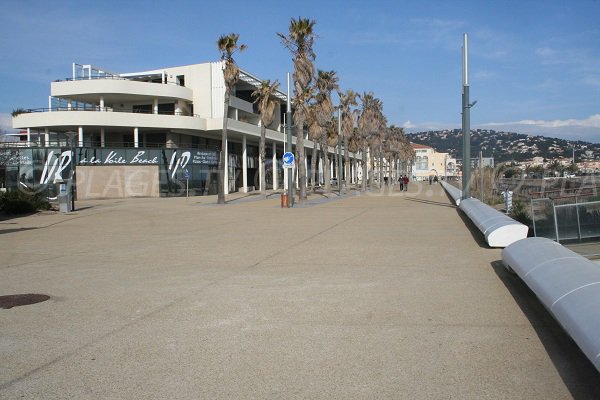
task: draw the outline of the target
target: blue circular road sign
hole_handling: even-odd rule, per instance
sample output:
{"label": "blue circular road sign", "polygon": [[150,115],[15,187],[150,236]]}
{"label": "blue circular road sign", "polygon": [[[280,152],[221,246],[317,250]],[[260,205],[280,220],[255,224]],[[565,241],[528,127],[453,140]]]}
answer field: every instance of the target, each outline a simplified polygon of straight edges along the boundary
{"label": "blue circular road sign", "polygon": [[295,162],[295,158],[293,153],[291,152],[285,152],[282,158],[284,167],[293,167]]}

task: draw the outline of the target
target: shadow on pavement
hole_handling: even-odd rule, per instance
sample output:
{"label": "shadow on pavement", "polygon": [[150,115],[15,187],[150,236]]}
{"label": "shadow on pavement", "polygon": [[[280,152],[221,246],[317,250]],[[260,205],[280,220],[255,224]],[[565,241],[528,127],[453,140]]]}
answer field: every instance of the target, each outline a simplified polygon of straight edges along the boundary
{"label": "shadow on pavement", "polygon": [[558,372],[574,399],[600,399],[600,374],[594,366],[560,325],[545,308],[535,295],[517,275],[507,271],[502,261],[498,260],[491,263],[492,268],[505,286],[531,324]]}
{"label": "shadow on pavement", "polygon": [[455,207],[457,214],[461,219],[471,234],[473,238],[477,243],[480,247],[488,249],[490,248],[487,243],[483,234],[473,223],[459,208]]}
{"label": "shadow on pavement", "polygon": [[451,204],[440,202],[428,200],[416,198],[406,197],[405,200],[414,202],[418,202],[420,203],[446,207],[452,208],[456,208],[457,207]]}
{"label": "shadow on pavement", "polygon": [[32,230],[38,229],[37,227],[34,227],[30,228],[18,228],[12,229],[0,230],[0,234],[5,234],[18,232]]}

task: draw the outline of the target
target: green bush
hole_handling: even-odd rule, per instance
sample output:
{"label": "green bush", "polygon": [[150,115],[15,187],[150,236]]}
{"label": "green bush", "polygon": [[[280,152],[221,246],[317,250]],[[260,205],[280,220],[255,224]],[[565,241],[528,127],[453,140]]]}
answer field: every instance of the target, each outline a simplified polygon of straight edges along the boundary
{"label": "green bush", "polygon": [[525,202],[518,200],[514,200],[512,209],[511,213],[511,217],[515,220],[525,225],[532,226],[532,221],[527,209]]}
{"label": "green bush", "polygon": [[12,190],[4,193],[0,193],[0,209],[6,213],[11,214],[22,214],[31,213],[40,210],[49,210],[51,207],[50,203],[44,198],[38,194],[29,193],[18,190]]}

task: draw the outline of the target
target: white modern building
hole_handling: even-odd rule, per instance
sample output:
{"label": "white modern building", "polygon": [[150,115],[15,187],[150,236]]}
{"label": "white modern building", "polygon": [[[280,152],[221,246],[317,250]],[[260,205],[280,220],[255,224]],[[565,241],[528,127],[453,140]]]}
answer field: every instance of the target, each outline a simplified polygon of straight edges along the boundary
{"label": "white modern building", "polygon": [[[221,61],[130,73],[114,73],[90,65],[72,64],[72,77],[52,82],[47,108],[24,111],[13,118],[13,127],[22,130],[28,152],[24,151],[17,156],[5,152],[0,155],[0,161],[5,167],[18,158],[19,166],[37,166],[29,172],[18,172],[19,184],[33,187],[50,183],[59,175],[69,174],[72,152],[76,174],[77,198],[88,198],[181,195],[182,182],[187,181],[194,194],[215,194],[217,186],[217,169],[223,123],[225,88]],[[257,108],[251,95],[261,80],[242,69],[229,106],[225,186],[226,193],[237,191],[247,192],[258,188],[258,145],[260,138],[260,120]],[[279,110],[266,132],[268,169],[267,186],[275,189],[283,186],[283,173],[280,167],[285,141],[284,129],[285,125],[286,94],[278,91]],[[352,161],[349,180],[357,180],[356,165]],[[305,140],[306,149],[313,148],[313,142]],[[330,171],[337,171],[333,164]]]}

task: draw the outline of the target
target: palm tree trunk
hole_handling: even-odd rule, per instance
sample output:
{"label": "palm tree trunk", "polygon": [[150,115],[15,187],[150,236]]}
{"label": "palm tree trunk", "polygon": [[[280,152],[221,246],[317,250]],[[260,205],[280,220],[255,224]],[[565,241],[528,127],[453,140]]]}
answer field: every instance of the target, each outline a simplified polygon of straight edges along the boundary
{"label": "palm tree trunk", "polygon": [[345,173],[344,173],[346,181],[346,188],[350,188],[351,181],[350,176],[350,167],[349,152],[348,148],[347,139],[345,136],[343,139],[345,153],[344,151],[344,159],[345,163],[344,167]]}
{"label": "palm tree trunk", "polygon": [[314,191],[316,187],[316,178],[317,176],[316,167],[318,156],[317,142],[315,139],[313,142],[313,147],[311,161],[311,187],[312,191]]}
{"label": "palm tree trunk", "polygon": [[366,157],[367,151],[366,145],[362,152],[363,153],[362,158],[362,168],[363,172],[362,177],[362,190],[364,193],[367,189],[368,172],[367,165],[367,161]]}
{"label": "palm tree trunk", "polygon": [[304,120],[298,120],[296,127],[296,135],[297,141],[296,141],[297,165],[298,169],[299,191],[299,204],[303,204],[307,197],[306,192],[306,170],[305,161],[304,138],[304,130],[303,128],[304,124]]}
{"label": "palm tree trunk", "polygon": [[324,166],[323,171],[324,169],[324,181],[325,193],[329,193],[331,191],[330,182],[331,177],[330,176],[329,153],[328,155],[329,146],[325,143],[321,143],[321,147],[323,150],[323,154]]}
{"label": "palm tree trunk", "polygon": [[218,197],[217,204],[225,204],[225,158],[227,154],[227,127],[229,104],[230,97],[228,92],[226,89],[224,97],[224,110],[223,125],[221,145],[221,153],[219,159],[218,169],[219,173],[218,186]]}
{"label": "palm tree trunk", "polygon": [[261,195],[266,198],[266,177],[265,158],[266,154],[265,150],[266,132],[266,127],[264,123],[261,123],[261,136],[259,145],[260,163],[259,167],[260,169],[260,179]]}

